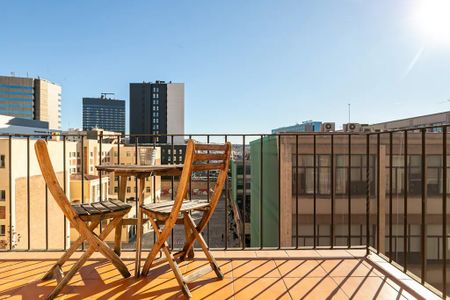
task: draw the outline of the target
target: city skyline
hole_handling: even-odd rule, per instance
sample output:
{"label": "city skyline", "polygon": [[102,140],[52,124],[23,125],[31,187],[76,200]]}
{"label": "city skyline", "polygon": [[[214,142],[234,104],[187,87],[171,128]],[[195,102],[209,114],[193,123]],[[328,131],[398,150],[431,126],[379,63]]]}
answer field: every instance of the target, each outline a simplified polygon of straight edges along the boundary
{"label": "city skyline", "polygon": [[[113,91],[119,99],[125,99],[129,108],[128,83],[135,82],[162,80],[186,83],[186,132],[268,132],[273,128],[289,125],[309,119],[345,123],[348,119],[348,102],[352,105],[352,122],[372,123],[449,110],[450,91],[447,80],[450,76],[450,56],[447,45],[437,38],[423,36],[426,26],[418,27],[414,20],[416,11],[423,1],[378,1],[374,3],[352,0],[332,3],[299,3],[295,1],[286,1],[274,8],[269,2],[249,2],[205,3],[195,8],[186,3],[137,2],[124,6],[117,3],[96,2],[66,3],[34,3],[26,0],[28,9],[23,10],[23,3],[10,3],[0,12],[2,25],[15,24],[4,34],[0,73],[6,75],[15,72],[16,76],[41,76],[62,85],[62,128],[82,127],[82,97]],[[27,34],[30,24],[40,24],[41,31],[53,34],[35,36]],[[109,22],[111,15],[120,15],[120,22]],[[215,110],[229,110],[230,114],[213,114]],[[14,21],[19,14],[24,21],[19,23]],[[372,114],[378,110],[385,110],[384,114]],[[93,47],[97,43],[105,47]]]}

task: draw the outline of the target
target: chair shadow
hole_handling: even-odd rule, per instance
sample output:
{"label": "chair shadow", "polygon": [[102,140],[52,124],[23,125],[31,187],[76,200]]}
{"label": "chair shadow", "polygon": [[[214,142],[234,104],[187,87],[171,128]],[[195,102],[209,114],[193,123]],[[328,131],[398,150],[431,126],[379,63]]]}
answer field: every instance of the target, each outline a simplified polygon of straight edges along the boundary
{"label": "chair shadow", "polygon": [[[63,289],[60,294],[65,299],[84,299],[89,297],[93,297],[97,299],[109,299],[115,295],[119,299],[145,299],[159,297],[166,299],[183,299],[185,298],[174,278],[170,278],[170,267],[166,265],[155,267],[150,277],[134,278],[136,277],[123,278],[118,271],[112,268],[101,272],[101,268],[106,266],[110,263],[105,260],[96,262],[83,266],[80,270]],[[13,296],[19,296],[24,299],[45,299],[53,290],[56,286],[56,280],[44,280],[36,279],[26,282],[26,272],[23,277],[13,286],[9,283],[9,288],[0,291],[0,299],[6,299]],[[44,268],[40,274],[34,274],[36,278],[40,278],[45,272],[47,268]],[[157,285],[151,283],[157,278]]]}

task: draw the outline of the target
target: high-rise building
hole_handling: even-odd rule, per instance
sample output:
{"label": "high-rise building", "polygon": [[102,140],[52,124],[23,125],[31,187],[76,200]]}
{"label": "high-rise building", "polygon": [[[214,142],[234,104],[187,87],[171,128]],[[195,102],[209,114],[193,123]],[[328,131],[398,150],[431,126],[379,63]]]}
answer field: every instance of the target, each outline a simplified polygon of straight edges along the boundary
{"label": "high-rise building", "polygon": [[[157,81],[154,83],[130,83],[130,135],[141,134],[152,134],[156,135],[177,134],[184,134],[184,83],[176,83],[161,81]],[[139,137],[139,143],[172,143],[172,139],[165,136],[150,136],[146,137]],[[173,140],[174,144],[184,144],[184,136],[174,136]]]}
{"label": "high-rise building", "polygon": [[83,130],[91,130],[94,128],[100,128],[108,131],[119,132],[123,134],[125,133],[125,101],[123,100],[105,98],[102,94],[102,98],[83,98]]}
{"label": "high-rise building", "polygon": [[44,79],[25,78],[10,76],[0,76],[0,114],[16,117],[49,122],[49,129],[61,130],[61,86]]}

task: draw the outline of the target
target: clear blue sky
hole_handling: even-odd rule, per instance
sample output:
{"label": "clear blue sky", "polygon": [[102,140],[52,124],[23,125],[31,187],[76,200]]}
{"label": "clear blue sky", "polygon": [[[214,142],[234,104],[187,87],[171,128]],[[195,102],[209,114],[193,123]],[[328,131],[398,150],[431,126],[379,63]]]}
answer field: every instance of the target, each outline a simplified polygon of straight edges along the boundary
{"label": "clear blue sky", "polygon": [[158,79],[185,83],[186,100],[185,119],[186,132],[232,132],[236,133],[267,132],[271,129],[310,119],[342,123],[347,121],[347,103],[351,103],[353,122],[370,123],[441,111],[450,110],[450,72],[450,47],[430,42],[412,25],[411,18],[418,0],[389,0],[367,1],[363,0],[273,1],[183,1],[113,1],[109,0],[83,1],[18,1],[3,2],[0,12],[0,74],[7,75],[14,71],[19,76],[40,76],[60,84],[63,88],[62,117],[63,128],[81,126],[81,100],[83,96],[97,96],[102,92],[115,92],[117,97],[129,101],[129,82],[153,81]]}

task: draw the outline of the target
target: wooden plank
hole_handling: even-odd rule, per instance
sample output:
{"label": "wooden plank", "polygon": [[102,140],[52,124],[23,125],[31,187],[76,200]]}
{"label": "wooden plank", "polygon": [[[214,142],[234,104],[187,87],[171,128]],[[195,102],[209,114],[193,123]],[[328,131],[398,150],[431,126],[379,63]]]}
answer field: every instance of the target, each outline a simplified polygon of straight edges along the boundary
{"label": "wooden plank", "polygon": [[213,268],[210,266],[212,265],[208,265],[186,276],[184,276],[184,281],[185,283],[189,283],[194,281],[199,278],[207,274],[212,271],[213,271]]}
{"label": "wooden plank", "polygon": [[226,155],[225,153],[219,154],[203,154],[195,153],[194,156],[194,161],[222,161],[226,159]]}
{"label": "wooden plank", "polygon": [[[137,223],[137,218],[124,218],[123,221],[122,220],[124,226],[127,225],[136,225]],[[142,224],[144,224],[150,220],[148,219],[144,219],[143,217]]]}
{"label": "wooden plank", "polygon": [[[159,213],[168,214],[172,212],[174,201],[168,201],[167,205],[159,205],[149,204],[144,206],[143,208],[147,210],[155,213]],[[181,212],[198,209],[208,207],[209,203],[208,202],[199,200],[200,201],[183,201],[183,203],[180,209],[180,213]],[[157,203],[155,204],[159,204],[161,203]]]}
{"label": "wooden plank", "polygon": [[90,204],[81,204],[81,207],[86,210],[89,214],[89,215],[100,214],[103,212],[94,207]]}
{"label": "wooden plank", "polygon": [[[110,201],[107,201],[101,202],[102,205],[114,212],[117,211],[119,211],[123,209],[112,202],[113,200]],[[130,207],[131,209],[131,206]]]}
{"label": "wooden plank", "polygon": [[72,207],[78,215],[90,215],[88,211],[85,209],[79,204],[73,204]]}
{"label": "wooden plank", "polygon": [[132,206],[122,201],[112,199],[111,201],[110,199],[110,202],[123,209],[129,208],[133,207]]}
{"label": "wooden plank", "polygon": [[204,150],[221,151],[225,151],[226,149],[226,144],[195,144],[195,150]]}
{"label": "wooden plank", "polygon": [[225,166],[225,164],[223,163],[212,163],[208,164],[194,164],[192,167],[192,169],[195,173],[195,171],[199,171],[216,170],[224,170]]}
{"label": "wooden plank", "polygon": [[96,166],[97,170],[101,171],[110,172],[121,172],[121,174],[129,174],[129,176],[133,176],[138,173],[149,173],[161,171],[183,169],[183,164],[176,164],[154,165],[136,165],[132,164],[130,165],[100,165]]}
{"label": "wooden plank", "polygon": [[107,213],[112,212],[111,210],[103,205],[99,202],[94,202],[96,203],[92,203],[91,205],[103,213]]}

